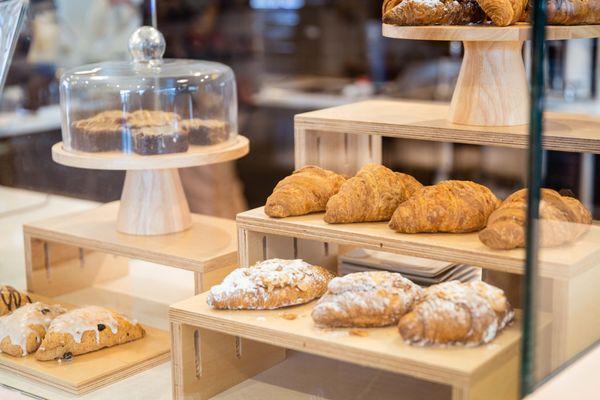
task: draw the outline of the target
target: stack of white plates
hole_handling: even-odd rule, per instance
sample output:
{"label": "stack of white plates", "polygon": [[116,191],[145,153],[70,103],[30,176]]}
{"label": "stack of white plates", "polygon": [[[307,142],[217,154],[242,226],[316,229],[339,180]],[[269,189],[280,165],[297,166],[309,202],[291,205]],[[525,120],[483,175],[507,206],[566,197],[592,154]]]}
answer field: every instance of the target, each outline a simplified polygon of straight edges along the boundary
{"label": "stack of white plates", "polygon": [[338,270],[341,275],[345,275],[350,273],[374,270],[383,270],[401,273],[405,277],[422,286],[427,286],[447,281],[456,280],[463,282],[468,282],[481,279],[481,269],[476,267],[460,264],[439,261],[378,251],[362,249],[355,249],[338,258]]}

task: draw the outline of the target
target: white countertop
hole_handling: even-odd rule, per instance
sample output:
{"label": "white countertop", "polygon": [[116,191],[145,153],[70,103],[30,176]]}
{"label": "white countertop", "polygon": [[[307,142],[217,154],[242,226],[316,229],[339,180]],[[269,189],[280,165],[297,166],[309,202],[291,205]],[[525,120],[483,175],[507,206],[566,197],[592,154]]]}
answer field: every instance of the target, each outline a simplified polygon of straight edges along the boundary
{"label": "white countertop", "polygon": [[32,134],[61,129],[60,105],[51,105],[39,108],[36,112],[18,111],[20,112],[6,112],[0,113],[0,138],[5,137],[11,137],[23,135]]}

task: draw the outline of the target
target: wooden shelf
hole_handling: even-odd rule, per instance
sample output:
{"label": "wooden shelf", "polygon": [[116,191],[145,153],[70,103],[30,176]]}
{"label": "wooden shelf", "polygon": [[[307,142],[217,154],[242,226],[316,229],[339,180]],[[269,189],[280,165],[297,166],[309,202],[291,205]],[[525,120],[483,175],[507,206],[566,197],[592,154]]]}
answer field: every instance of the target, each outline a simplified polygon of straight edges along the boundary
{"label": "wooden shelf", "polygon": [[[432,26],[399,26],[383,24],[383,36],[391,38],[421,40],[458,41],[524,41],[530,39],[531,31],[531,25],[528,23],[517,23],[517,24],[505,27],[500,27],[493,25],[442,26],[444,25]],[[546,40],[563,40],[585,38],[594,38],[600,36],[600,25],[590,25],[562,26],[550,25],[546,27]]]}
{"label": "wooden shelf", "polygon": [[[329,224],[323,221],[323,213],[279,219],[272,218],[266,215],[262,207],[239,214],[237,218],[238,228],[249,231],[315,241],[354,246],[440,260],[467,264],[504,272],[519,274],[524,274],[524,251],[520,249],[506,251],[492,250],[479,241],[477,233],[461,234],[399,234],[388,228],[387,223]],[[596,265],[600,252],[600,227],[594,225],[588,233],[573,245],[542,249],[540,253],[540,275],[563,279],[575,276]]]}
{"label": "wooden shelf", "polygon": [[59,243],[126,257],[143,260],[203,273],[219,269],[237,261],[237,234],[235,221],[221,218],[192,214],[193,223],[191,228],[185,231],[173,234],[152,236],[137,236],[118,233],[116,229],[118,202],[113,202],[91,210],[74,213],[26,224],[23,228],[25,235],[41,240]]}
{"label": "wooden shelf", "polygon": [[[474,384],[474,382],[491,373],[495,374],[504,371],[509,375],[518,373],[517,362],[521,332],[519,323],[514,323],[499,334],[492,343],[477,347],[452,347],[444,348],[412,346],[403,342],[396,327],[361,329],[367,336],[359,336],[351,334],[349,329],[325,329],[317,327],[310,316],[315,303],[280,310],[262,311],[221,311],[210,308],[206,303],[206,294],[202,294],[171,306],[169,315],[172,322],[195,327],[287,349],[295,350],[361,366],[374,368],[433,382],[464,388]],[[295,320],[284,319],[281,314],[291,314],[296,316]],[[510,372],[505,371],[506,365],[510,363]],[[510,386],[514,382],[504,382]],[[242,344],[242,352],[246,351]]]}
{"label": "wooden shelf", "polygon": [[[315,131],[362,135],[373,135],[431,141],[475,144],[479,145],[527,148],[528,142],[528,126],[476,126],[453,124],[446,119],[450,108],[448,104],[440,103],[387,100],[371,100],[297,115],[295,121],[297,131]],[[543,144],[545,149],[572,152],[600,153],[600,118],[568,113],[546,112],[545,117],[545,125]],[[302,150],[297,148],[297,160]]]}

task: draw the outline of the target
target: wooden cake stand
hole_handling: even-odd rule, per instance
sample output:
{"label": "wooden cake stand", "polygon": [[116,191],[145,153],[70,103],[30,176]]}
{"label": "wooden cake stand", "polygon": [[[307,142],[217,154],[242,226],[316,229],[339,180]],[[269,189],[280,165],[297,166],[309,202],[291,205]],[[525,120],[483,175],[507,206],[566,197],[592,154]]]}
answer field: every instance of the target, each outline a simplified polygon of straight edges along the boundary
{"label": "wooden cake stand", "polygon": [[[390,38],[420,40],[453,41],[462,41],[464,46],[464,56],[455,90],[452,99],[448,121],[459,124],[485,126],[509,126],[527,124],[529,117],[529,99],[528,82],[522,55],[523,42],[529,38],[531,28],[530,24],[522,23],[511,26],[501,27],[490,25],[468,26],[405,26],[383,25],[383,35]],[[582,26],[547,26],[546,40],[561,40],[600,37],[600,25],[584,25]]]}
{"label": "wooden cake stand", "polygon": [[60,164],[72,167],[105,170],[127,170],[117,220],[117,228],[119,232],[136,235],[158,235],[178,232],[188,229],[193,222],[178,172],[178,168],[198,166],[219,163],[240,158],[249,153],[249,140],[243,136],[237,136],[232,142],[211,146],[191,146],[187,152],[152,156],[143,156],[118,152],[94,153],[73,152],[64,149],[62,141],[52,147],[52,159]]}

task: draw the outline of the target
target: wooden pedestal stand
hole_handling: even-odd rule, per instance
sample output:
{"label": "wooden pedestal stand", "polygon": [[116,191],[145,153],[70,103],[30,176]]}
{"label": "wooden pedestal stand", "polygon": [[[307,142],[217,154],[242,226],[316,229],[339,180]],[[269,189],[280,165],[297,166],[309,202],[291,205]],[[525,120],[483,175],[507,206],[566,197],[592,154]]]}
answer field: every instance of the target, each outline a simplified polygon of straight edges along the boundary
{"label": "wooden pedestal stand", "polygon": [[119,153],[83,153],[67,151],[60,142],[52,147],[52,158],[58,163],[72,167],[107,170],[127,170],[116,227],[120,232],[137,235],[160,235],[178,232],[188,229],[192,223],[189,207],[187,203],[177,168],[190,167],[218,163],[238,159],[247,154],[249,150],[248,139],[239,135],[232,143],[210,146],[192,146],[188,152],[151,156],[143,156]]}
{"label": "wooden pedestal stand", "polygon": [[[459,124],[486,126],[510,126],[527,124],[529,116],[529,97],[528,82],[522,56],[523,43],[529,37],[531,25],[523,23],[508,27],[484,26],[441,26],[403,27],[383,24],[383,35],[389,38],[446,41],[462,41],[464,46],[464,57],[448,116],[448,121]],[[547,26],[547,40],[558,40],[580,38],[594,38],[600,36],[600,26]]]}

